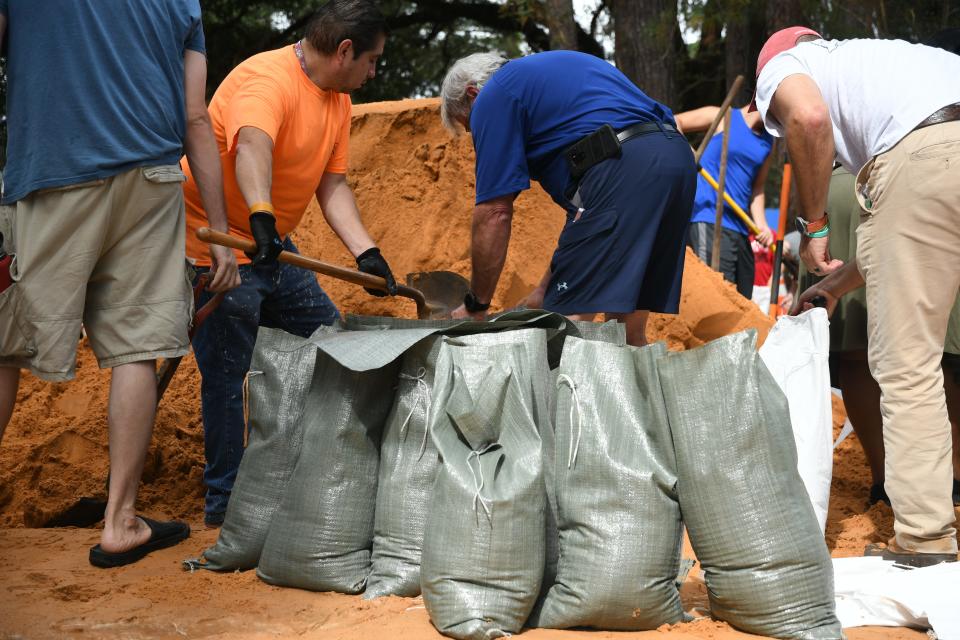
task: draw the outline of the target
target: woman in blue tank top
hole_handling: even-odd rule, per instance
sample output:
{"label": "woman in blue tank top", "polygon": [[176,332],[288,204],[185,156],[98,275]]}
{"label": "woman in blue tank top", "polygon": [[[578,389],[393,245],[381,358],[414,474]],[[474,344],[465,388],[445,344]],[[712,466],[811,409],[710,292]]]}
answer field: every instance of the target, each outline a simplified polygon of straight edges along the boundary
{"label": "woman in blue tank top", "polygon": [[[772,137],[765,130],[757,112],[750,113],[744,108],[732,111],[725,190],[740,207],[749,214],[761,231],[756,240],[765,247],[772,242],[773,236],[765,220],[764,188],[771,157]],[[754,281],[754,256],[747,227],[729,206],[725,205],[722,222],[720,269],[726,279],[736,285],[738,291],[746,298],[751,299]],[[713,242],[713,229],[716,215],[717,191],[698,175],[697,189],[688,236],[688,244],[703,262],[710,264]],[[709,106],[675,115],[676,120],[683,133],[705,131],[719,110],[717,106]],[[701,166],[716,179],[719,179],[723,121],[701,157]]]}

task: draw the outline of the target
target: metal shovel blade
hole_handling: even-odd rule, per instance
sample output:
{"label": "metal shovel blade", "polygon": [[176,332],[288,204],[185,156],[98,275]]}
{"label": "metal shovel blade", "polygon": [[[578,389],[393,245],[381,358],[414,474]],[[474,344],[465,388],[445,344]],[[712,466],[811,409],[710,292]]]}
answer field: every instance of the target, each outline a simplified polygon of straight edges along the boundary
{"label": "metal shovel blade", "polygon": [[449,317],[451,312],[462,304],[465,296],[470,287],[469,281],[459,274],[449,271],[431,271],[425,272],[410,273],[406,275],[406,282],[408,286],[422,292],[429,310],[429,317],[432,319]]}

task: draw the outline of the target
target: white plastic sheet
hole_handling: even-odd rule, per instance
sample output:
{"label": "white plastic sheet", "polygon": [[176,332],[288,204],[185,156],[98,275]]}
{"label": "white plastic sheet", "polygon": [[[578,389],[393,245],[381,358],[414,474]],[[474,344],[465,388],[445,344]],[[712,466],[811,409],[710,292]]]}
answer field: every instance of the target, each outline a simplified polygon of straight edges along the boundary
{"label": "white plastic sheet", "polygon": [[798,470],[813,506],[822,532],[825,530],[832,473],[832,411],[828,361],[829,341],[829,325],[826,312],[823,308],[816,308],[797,316],[779,318],[758,353],[788,399],[790,416],[798,455]]}
{"label": "white plastic sheet", "polygon": [[834,572],[837,615],[843,627],[874,625],[879,626],[900,626],[932,629],[939,640],[960,639],[960,609],[956,605],[957,587],[960,583],[960,563],[946,563],[920,569],[904,570],[879,557],[834,558]]}

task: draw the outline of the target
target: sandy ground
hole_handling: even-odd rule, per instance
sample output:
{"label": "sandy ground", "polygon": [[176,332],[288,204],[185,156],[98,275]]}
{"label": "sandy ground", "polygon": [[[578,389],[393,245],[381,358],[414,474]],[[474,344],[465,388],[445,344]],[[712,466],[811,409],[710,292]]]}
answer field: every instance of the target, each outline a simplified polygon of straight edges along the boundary
{"label": "sandy ground", "polygon": [[[25,375],[18,398],[18,406],[0,451],[0,638],[258,638],[295,637],[344,639],[441,637],[431,627],[420,599],[389,598],[369,603],[356,597],[277,588],[261,583],[252,572],[221,575],[181,570],[180,560],[199,555],[218,535],[202,526],[202,427],[199,411],[199,375],[192,357],[186,357],[159,410],[138,505],[148,516],[187,519],[195,528],[193,536],[178,547],[159,552],[130,567],[105,572],[87,564],[87,549],[99,539],[95,529],[36,529],[82,496],[103,496],[107,467],[105,411],[109,380],[85,346],[79,352],[77,380],[52,385]],[[355,110],[351,144],[351,180],[366,222],[397,275],[421,270],[450,269],[467,275],[474,164],[469,137],[452,138],[440,127],[436,100],[365,105]],[[652,317],[648,337],[666,341],[671,350],[691,348],[728,333],[755,326],[764,337],[771,321],[688,253],[680,315]],[[882,505],[864,510],[870,475],[856,439],[851,437],[838,448],[826,540],[834,556],[859,555],[867,542],[885,541],[892,533],[892,513]],[[536,187],[517,200],[512,244],[494,306],[505,309],[518,301],[540,278],[563,222],[559,209]],[[708,619],[647,633],[564,632],[535,630],[524,633],[529,638],[628,638],[666,635],[676,638],[734,638],[746,635]],[[344,312],[413,316],[412,302],[373,299],[356,287],[324,278],[320,282]],[[313,207],[294,236],[303,253],[348,266],[353,262]],[[922,634],[907,629],[849,629],[849,638],[922,638]],[[682,590],[687,609],[706,607],[705,589],[694,571]],[[842,403],[835,403],[835,430],[843,420]]]}

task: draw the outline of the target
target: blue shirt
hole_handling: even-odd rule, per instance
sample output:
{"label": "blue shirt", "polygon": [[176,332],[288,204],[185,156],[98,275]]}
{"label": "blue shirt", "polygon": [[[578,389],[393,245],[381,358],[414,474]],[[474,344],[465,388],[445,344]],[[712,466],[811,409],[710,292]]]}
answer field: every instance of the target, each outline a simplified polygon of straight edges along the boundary
{"label": "blue shirt", "polygon": [[186,124],[183,65],[185,49],[205,52],[199,0],[0,0],[0,12],[7,17],[7,163],[3,173],[4,183],[3,204],[16,201],[36,190],[69,185],[116,175],[134,167],[177,163],[181,157]]}
{"label": "blue shirt", "polygon": [[[725,186],[725,190],[731,197],[748,215],[755,179],[770,152],[773,137],[765,130],[758,134],[748,127],[740,109],[732,109],[731,114],[731,123]],[[699,173],[691,222],[707,222],[714,225],[716,218],[717,192]],[[720,160],[722,149],[722,133],[718,133],[710,141],[701,159],[701,165],[719,184]],[[749,230],[728,204],[724,204],[722,227],[749,236]]]}
{"label": "blue shirt", "polygon": [[561,150],[607,123],[618,130],[636,123],[656,121],[674,123],[670,110],[648,97],[614,66],[594,56],[572,51],[548,51],[510,61],[490,77],[477,96],[470,115],[470,124],[476,156],[476,203],[530,188],[530,179],[537,180],[552,198],[564,208],[571,208],[563,194],[569,179],[569,170]]}

